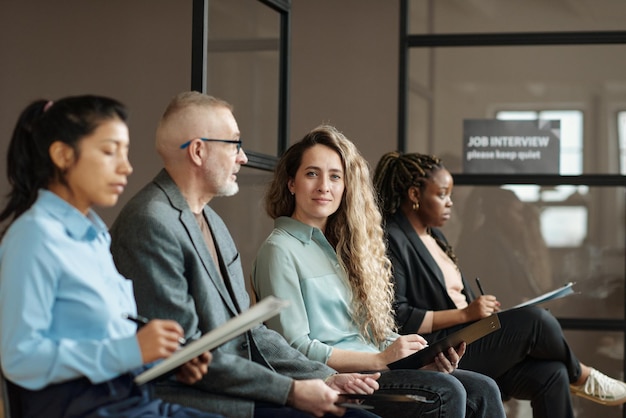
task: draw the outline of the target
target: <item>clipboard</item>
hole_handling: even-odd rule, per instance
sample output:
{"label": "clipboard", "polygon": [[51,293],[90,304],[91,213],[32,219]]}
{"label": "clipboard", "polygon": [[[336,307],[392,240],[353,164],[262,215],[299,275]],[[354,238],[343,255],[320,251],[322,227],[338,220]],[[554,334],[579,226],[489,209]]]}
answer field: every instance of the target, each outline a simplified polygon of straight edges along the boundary
{"label": "clipboard", "polygon": [[272,296],[268,296],[245,311],[216,328],[208,332],[198,339],[189,343],[166,359],[136,376],[134,380],[137,385],[146,383],[172,370],[205,352],[211,350],[236,337],[277,314],[289,304],[289,302]]}
{"label": "clipboard", "polygon": [[573,289],[573,285],[577,283],[574,282],[569,282],[561,287],[529,300],[502,311],[501,312],[524,307],[529,306],[533,306],[542,303],[565,297],[575,293]]}
{"label": "clipboard", "polygon": [[[434,403],[436,400],[430,400],[422,396],[410,394],[403,394],[374,392],[373,394],[340,394],[339,397],[346,399],[346,401],[336,403],[336,405],[347,408],[358,409],[374,409],[374,407],[366,403],[369,401],[402,402],[417,403]],[[355,400],[358,402],[351,402],[348,400]]]}
{"label": "clipboard", "polygon": [[451,347],[456,347],[463,342],[469,344],[487,335],[500,329],[501,325],[497,313],[475,322],[431,344],[425,348],[411,355],[387,365],[388,369],[419,369],[427,364],[432,363],[437,355]]}

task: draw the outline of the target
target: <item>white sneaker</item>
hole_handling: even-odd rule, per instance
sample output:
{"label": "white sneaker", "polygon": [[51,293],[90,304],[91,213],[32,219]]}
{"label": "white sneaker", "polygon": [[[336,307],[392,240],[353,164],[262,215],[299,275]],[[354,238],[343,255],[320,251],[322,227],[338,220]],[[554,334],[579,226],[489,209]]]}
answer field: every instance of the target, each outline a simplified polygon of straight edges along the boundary
{"label": "white sneaker", "polygon": [[604,405],[619,405],[626,402],[626,384],[618,380],[611,378],[592,368],[589,376],[584,384],[578,386],[574,385],[570,385],[570,391],[576,395]]}

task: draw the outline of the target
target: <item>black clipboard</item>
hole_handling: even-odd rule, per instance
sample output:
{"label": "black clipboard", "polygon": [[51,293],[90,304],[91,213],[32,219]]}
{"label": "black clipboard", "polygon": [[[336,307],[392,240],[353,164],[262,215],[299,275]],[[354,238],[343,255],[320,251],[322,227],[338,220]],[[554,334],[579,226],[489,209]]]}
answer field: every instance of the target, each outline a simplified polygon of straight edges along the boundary
{"label": "black clipboard", "polygon": [[428,364],[433,362],[435,357],[441,352],[445,351],[451,347],[456,347],[463,342],[469,344],[499,329],[501,325],[497,313],[475,322],[431,344],[427,347],[411,355],[387,365],[390,369],[418,369]]}

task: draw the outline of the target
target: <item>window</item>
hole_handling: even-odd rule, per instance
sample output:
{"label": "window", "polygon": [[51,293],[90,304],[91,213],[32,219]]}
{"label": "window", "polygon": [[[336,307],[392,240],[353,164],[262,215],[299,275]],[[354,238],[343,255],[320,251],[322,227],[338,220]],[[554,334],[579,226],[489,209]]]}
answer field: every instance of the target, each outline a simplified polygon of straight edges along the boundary
{"label": "window", "polygon": [[272,171],[278,157],[286,148],[289,117],[288,110],[289,53],[290,2],[283,0],[194,0],[194,18],[192,66],[192,90],[206,91],[233,104],[238,124],[242,133],[243,145],[249,160],[245,167]]}
{"label": "window", "polygon": [[583,170],[583,115],[581,111],[575,110],[555,110],[533,111],[530,110],[526,111],[499,111],[496,115],[496,119],[509,120],[534,120],[538,119],[555,120],[561,120],[561,147],[560,170],[560,175],[575,175],[582,174]]}
{"label": "window", "polygon": [[[540,208],[540,217],[541,231],[544,239],[549,247],[577,247],[581,245],[587,236],[587,208],[582,197],[588,194],[588,186],[561,185],[554,187],[544,187],[532,185],[509,185],[504,188],[514,191],[520,200],[534,203]],[[514,111],[499,111],[495,114],[497,119],[510,120],[530,120],[541,119],[561,121],[561,140],[560,175],[578,175],[583,173],[583,115],[581,111],[575,110],[546,110],[542,111],[528,110],[516,110]]]}
{"label": "window", "polygon": [[620,162],[619,160],[620,174],[625,175],[626,173],[626,111],[620,111],[617,118],[618,122],[619,154]]}

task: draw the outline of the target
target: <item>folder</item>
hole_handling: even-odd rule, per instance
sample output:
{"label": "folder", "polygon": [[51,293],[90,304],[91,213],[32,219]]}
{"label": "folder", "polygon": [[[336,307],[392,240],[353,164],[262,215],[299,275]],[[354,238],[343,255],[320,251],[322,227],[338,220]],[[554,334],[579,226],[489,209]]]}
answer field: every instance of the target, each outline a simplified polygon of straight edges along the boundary
{"label": "folder", "polygon": [[164,374],[169,372],[205,352],[209,351],[234,338],[242,334],[255,326],[276,315],[289,304],[289,302],[272,296],[270,296],[260,301],[244,312],[231,319],[220,326],[208,332],[198,339],[189,343],[166,359],[136,376],[134,380],[139,385],[146,383]]}
{"label": "folder", "polygon": [[504,310],[502,312],[509,310],[516,309],[528,306],[533,306],[542,303],[561,298],[574,294],[573,286],[576,282],[569,282],[561,287],[543,294],[539,296]]}
{"label": "folder", "polygon": [[428,364],[433,362],[435,357],[441,352],[445,352],[451,347],[456,348],[463,342],[469,344],[499,329],[501,325],[497,314],[493,314],[488,317],[484,318],[456,331],[420,350],[404,358],[386,365],[391,369],[418,369]]}

